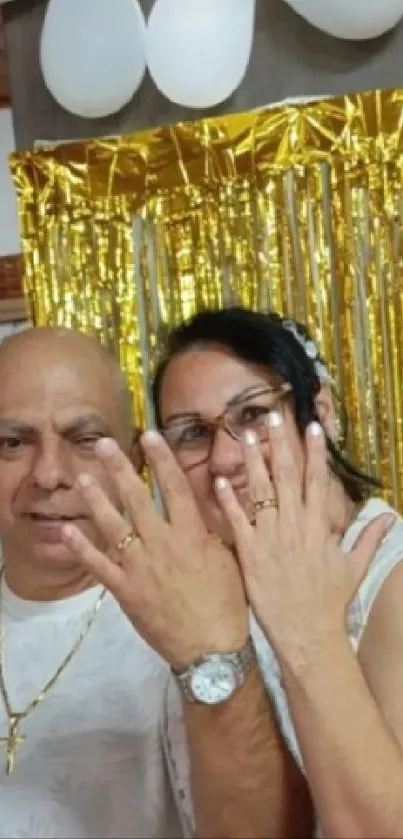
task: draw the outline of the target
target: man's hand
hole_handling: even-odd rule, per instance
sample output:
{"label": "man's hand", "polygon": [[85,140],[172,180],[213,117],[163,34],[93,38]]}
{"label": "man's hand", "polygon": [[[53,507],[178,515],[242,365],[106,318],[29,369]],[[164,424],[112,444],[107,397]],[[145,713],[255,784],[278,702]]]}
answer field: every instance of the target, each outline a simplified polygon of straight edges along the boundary
{"label": "man's hand", "polygon": [[[248,613],[243,584],[237,564],[231,551],[207,531],[200,516],[189,485],[169,448],[156,432],[149,432],[142,437],[147,461],[157,480],[166,507],[166,520],[159,514],[147,488],[113,440],[100,440],[95,449],[115,487],[123,508],[130,517],[132,525],[118,512],[93,478],[87,474],[78,476],[77,483],[95,522],[109,547],[108,554],[96,549],[79,529],[71,525],[65,527],[63,537],[91,573],[114,595],[129,618],[146,641],[177,670],[182,670],[205,653],[235,651],[241,649],[248,635]],[[134,529],[136,536],[124,550],[117,550],[117,546]]]}

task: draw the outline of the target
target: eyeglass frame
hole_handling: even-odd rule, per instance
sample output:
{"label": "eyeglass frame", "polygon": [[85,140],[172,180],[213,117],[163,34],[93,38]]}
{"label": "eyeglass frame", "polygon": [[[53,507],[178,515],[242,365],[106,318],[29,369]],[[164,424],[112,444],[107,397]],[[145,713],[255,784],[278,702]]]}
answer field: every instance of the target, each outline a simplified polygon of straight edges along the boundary
{"label": "eyeglass frame", "polygon": [[[268,393],[277,393],[281,394],[279,401],[293,391],[292,385],[288,382],[283,382],[276,386],[269,385],[246,396],[239,398],[239,401],[234,400],[232,403],[228,404],[222,413],[210,420],[200,415],[195,415],[194,420],[195,424],[202,421],[212,433],[212,438],[209,450],[213,447],[216,434],[219,429],[224,430],[235,442],[240,442],[241,437],[236,435],[230,427],[225,421],[226,415],[234,408],[241,406],[245,403]],[[171,428],[175,427],[175,421],[165,426],[161,426],[159,431],[173,451],[178,451],[174,446],[169,443],[166,433]],[[191,428],[192,422],[183,421],[183,426],[187,425]],[[274,407],[267,410],[269,414]],[[179,426],[180,422],[176,423]]]}

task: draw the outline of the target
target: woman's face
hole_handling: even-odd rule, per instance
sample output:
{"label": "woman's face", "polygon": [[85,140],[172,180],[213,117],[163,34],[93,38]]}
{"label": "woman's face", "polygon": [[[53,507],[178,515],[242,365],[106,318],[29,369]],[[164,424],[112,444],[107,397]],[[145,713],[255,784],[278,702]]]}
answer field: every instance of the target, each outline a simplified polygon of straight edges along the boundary
{"label": "woman's face", "polygon": [[[228,525],[216,499],[215,480],[220,475],[229,480],[240,502],[251,518],[253,511],[249,496],[241,443],[235,439],[222,427],[217,428],[209,447],[207,427],[201,420],[213,421],[229,408],[226,417],[241,418],[244,423],[250,419],[252,429],[260,406],[267,406],[282,411],[288,440],[301,473],[301,485],[303,479],[304,457],[303,447],[294,419],[290,398],[284,397],[279,391],[267,392],[266,387],[278,388],[281,383],[275,374],[266,374],[261,368],[247,363],[221,348],[191,350],[175,358],[169,363],[163,378],[161,392],[161,413],[163,425],[174,429],[172,437],[180,439],[180,445],[173,446],[178,461],[186,473],[207,528],[228,541],[230,537]],[[262,445],[262,451],[270,474],[270,449],[267,439]]]}

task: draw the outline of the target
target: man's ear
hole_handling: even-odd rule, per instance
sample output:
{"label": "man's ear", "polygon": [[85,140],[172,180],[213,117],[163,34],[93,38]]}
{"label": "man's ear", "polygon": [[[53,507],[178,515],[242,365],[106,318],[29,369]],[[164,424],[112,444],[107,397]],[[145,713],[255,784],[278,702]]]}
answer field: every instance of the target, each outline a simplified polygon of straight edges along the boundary
{"label": "man's ear", "polygon": [[135,427],[132,432],[131,446],[129,452],[129,458],[137,474],[142,475],[145,465],[145,460],[144,456],[143,451],[140,444],[140,438],[142,433],[142,429]]}
{"label": "man's ear", "polygon": [[336,418],[333,398],[331,386],[328,382],[322,380],[320,390],[315,399],[315,404],[318,417],[323,427],[330,439],[335,440],[337,435]]}

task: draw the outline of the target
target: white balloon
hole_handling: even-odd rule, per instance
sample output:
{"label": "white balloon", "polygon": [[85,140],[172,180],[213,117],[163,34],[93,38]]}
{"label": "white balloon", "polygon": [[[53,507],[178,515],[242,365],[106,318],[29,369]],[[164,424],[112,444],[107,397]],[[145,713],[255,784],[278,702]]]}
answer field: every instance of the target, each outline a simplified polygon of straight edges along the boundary
{"label": "white balloon", "polygon": [[395,27],[403,15],[403,0],[284,0],[292,8],[314,26],[337,38],[351,40],[366,40],[375,38]]}
{"label": "white balloon", "polygon": [[45,83],[51,94],[64,109],[80,116],[90,118],[100,118],[116,112],[131,100],[141,83],[146,70],[145,51],[146,23],[137,0],[50,0],[45,19],[40,46],[40,62]]}
{"label": "white balloon", "polygon": [[147,40],[147,63],[155,84],[166,97],[177,104],[194,108],[209,108],[227,99],[241,83],[248,67],[253,41],[255,0],[156,0],[148,21]]}

